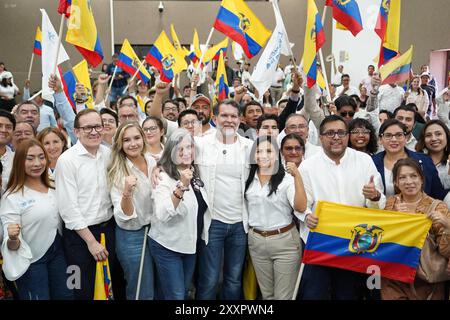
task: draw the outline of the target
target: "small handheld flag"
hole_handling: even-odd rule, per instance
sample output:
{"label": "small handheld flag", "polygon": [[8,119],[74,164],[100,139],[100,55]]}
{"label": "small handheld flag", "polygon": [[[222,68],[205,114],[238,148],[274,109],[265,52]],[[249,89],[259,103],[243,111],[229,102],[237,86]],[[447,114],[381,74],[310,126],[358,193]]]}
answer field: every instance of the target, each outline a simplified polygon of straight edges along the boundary
{"label": "small handheld flag", "polygon": [[228,85],[227,78],[223,56],[223,52],[220,52],[217,70],[216,79],[216,89],[218,93],[217,94],[218,101],[220,101],[228,98],[229,94],[229,90]]}
{"label": "small handheld flag", "polygon": [[42,39],[42,35],[40,27],[38,25],[36,32],[34,44],[33,53],[40,56],[42,55],[42,43],[41,45]]}
{"label": "small handheld flag", "polygon": [[407,81],[409,79],[412,65],[413,46],[411,46],[410,49],[403,54],[391,60],[380,68],[380,75],[382,79],[382,84],[387,84],[391,83]]}
{"label": "small handheld flag", "polygon": [[139,71],[136,76],[143,82],[147,83],[151,80],[151,76],[145,68],[145,67],[141,65],[141,61],[140,60],[134,51],[131,45],[127,39],[125,39],[122,46],[117,64],[117,66],[133,76],[134,76],[139,67]]}
{"label": "small handheld flag", "polygon": [[[113,296],[111,279],[108,258],[104,261],[98,261],[96,265],[95,285],[94,290],[94,300],[113,300]],[[105,234],[101,232],[101,239],[100,243],[106,248]]]}
{"label": "small handheld flag", "polygon": [[147,62],[159,70],[160,76],[161,81],[167,82],[171,82],[175,75],[179,73],[187,68],[186,62],[183,57],[179,56],[177,51],[172,44],[164,31],[162,31],[145,58]]}
{"label": "small handheld flag", "polygon": [[[71,8],[66,39],[67,42],[73,44],[81,54],[87,61],[90,64],[95,68],[103,59],[103,54],[91,6],[89,0],[71,0]],[[74,14],[75,10],[77,14]]]}
{"label": "small handheld flag", "polygon": [[269,39],[271,33],[262,23],[243,0],[222,0],[220,8],[213,27],[241,45],[247,57],[251,58],[259,53],[259,52]]}

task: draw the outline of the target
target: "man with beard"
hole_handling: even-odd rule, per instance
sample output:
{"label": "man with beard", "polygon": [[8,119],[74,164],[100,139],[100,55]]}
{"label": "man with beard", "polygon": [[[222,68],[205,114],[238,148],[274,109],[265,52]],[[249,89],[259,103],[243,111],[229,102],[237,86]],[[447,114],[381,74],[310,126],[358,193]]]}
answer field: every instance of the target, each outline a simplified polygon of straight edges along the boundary
{"label": "man with beard", "polygon": [[[300,218],[308,228],[302,223],[300,233],[302,239],[305,243],[310,229],[316,229],[320,219],[314,214],[318,201],[328,201],[345,205],[375,208],[384,208],[386,198],[383,194],[383,186],[381,177],[370,156],[366,154],[347,147],[349,138],[348,127],[344,119],[337,115],[332,115],[325,118],[322,122],[319,129],[321,143],[323,150],[302,162],[299,167],[307,195],[307,210],[301,214]],[[307,264],[304,269],[300,286],[300,300],[328,300],[332,298],[339,300],[349,300],[356,299],[355,285],[359,279],[357,273],[350,271],[329,267]]]}
{"label": "man with beard", "polygon": [[170,121],[176,122],[178,118],[180,110],[179,109],[179,103],[173,100],[165,100],[162,105],[162,114],[164,118]]}
{"label": "man with beard", "polygon": [[205,95],[201,94],[196,94],[192,99],[190,109],[195,110],[198,114],[199,118],[202,123],[202,137],[210,134],[214,134],[216,130],[215,128],[211,126],[210,122],[211,118],[211,104],[210,100]]}

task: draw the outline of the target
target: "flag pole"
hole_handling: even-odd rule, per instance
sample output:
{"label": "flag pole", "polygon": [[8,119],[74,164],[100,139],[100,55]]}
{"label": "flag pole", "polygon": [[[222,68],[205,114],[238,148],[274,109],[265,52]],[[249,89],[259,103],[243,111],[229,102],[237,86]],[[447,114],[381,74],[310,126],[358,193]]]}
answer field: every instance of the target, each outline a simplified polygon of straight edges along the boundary
{"label": "flag pole", "polygon": [[291,300],[296,300],[296,299],[298,292],[302,276],[304,269],[305,264],[303,263],[301,263],[299,271],[297,278],[294,292]]}
{"label": "flag pole", "polygon": [[30,80],[31,73],[34,60],[34,57],[35,55],[33,51],[31,58],[29,69],[28,73],[27,80]]}
{"label": "flag pole", "polygon": [[37,97],[38,96],[42,93],[42,90],[39,91],[33,95],[33,96],[28,99],[28,101],[30,101]]}
{"label": "flag pole", "polygon": [[111,55],[114,55],[114,15],[113,0],[110,0],[110,12],[111,36]]}
{"label": "flag pole", "polygon": [[140,289],[141,285],[142,275],[144,265],[145,251],[146,251],[147,237],[149,227],[147,225],[145,228],[144,234],[144,238],[141,255],[140,265],[137,284],[135,300],[139,300]]}
{"label": "flag pole", "polygon": [[[320,48],[319,51],[319,56],[321,65],[322,73],[323,74],[326,85],[326,89],[328,102],[330,102],[332,101],[330,92],[328,79],[325,66],[323,57],[322,48]],[[327,6],[325,4],[324,8],[321,21],[323,27],[325,19],[327,10]]]}
{"label": "flag pole", "polygon": [[115,77],[117,69],[117,65],[116,65],[113,72],[111,79],[111,81],[107,90],[105,94],[105,105],[108,100],[110,91],[111,91],[113,81]]}
{"label": "flag pole", "polygon": [[61,19],[59,31],[58,38],[58,43],[57,48],[55,61],[53,67],[53,72],[51,73],[55,74],[58,63],[59,53],[61,45],[61,40],[63,31],[64,23],[64,18],[65,20],[64,14],[61,14]]}
{"label": "flag pole", "polygon": [[214,31],[214,27],[212,27],[208,36],[205,46],[206,46],[206,50],[201,52],[203,53],[202,54],[197,67],[195,73],[196,74],[198,74],[206,52],[213,33]]}
{"label": "flag pole", "polygon": [[133,75],[129,82],[128,81],[127,85],[122,93],[123,94],[125,94],[128,88],[129,88],[129,84],[133,81],[139,72],[141,67],[142,67],[144,62],[145,62],[145,59],[143,59],[140,63],[136,71]]}

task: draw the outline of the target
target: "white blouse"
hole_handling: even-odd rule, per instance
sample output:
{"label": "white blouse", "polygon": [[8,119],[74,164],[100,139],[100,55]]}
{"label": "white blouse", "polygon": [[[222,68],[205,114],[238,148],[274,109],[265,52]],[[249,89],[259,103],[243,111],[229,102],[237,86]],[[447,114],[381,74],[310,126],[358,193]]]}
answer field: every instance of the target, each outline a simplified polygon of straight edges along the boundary
{"label": "white blouse", "polygon": [[[184,192],[183,200],[180,200],[179,205],[175,209],[171,197],[176,187],[177,181],[169,177],[165,172],[161,172],[161,180],[153,191],[152,195],[154,202],[154,215],[152,215],[151,226],[149,236],[161,245],[170,250],[186,254],[192,254],[196,253],[197,234],[197,221],[198,203],[194,192],[190,186],[188,191]],[[207,204],[207,197],[204,188],[200,188],[204,200]]]}
{"label": "white blouse", "polygon": [[[0,211],[0,215],[4,230],[3,244],[1,249],[4,259],[4,269],[6,277],[10,280],[15,280],[25,273],[29,264],[38,261],[47,251],[53,243],[57,232],[62,230],[62,221],[59,215],[56,201],[55,190],[49,189],[47,193],[38,192],[25,186],[23,190],[12,194],[8,193],[2,197]],[[9,250],[7,244],[8,237],[7,227],[11,224],[18,224],[22,227],[19,237],[21,243],[18,250]],[[14,265],[13,270],[8,269],[10,265]]]}
{"label": "white blouse", "polygon": [[257,174],[255,172],[255,176],[253,182],[249,187],[246,193],[246,204],[249,215],[249,226],[261,230],[266,231],[273,230],[287,226],[292,222],[292,213],[294,205],[295,185],[294,178],[290,175],[286,173],[286,174],[282,181],[278,186],[276,193],[272,193],[269,197],[268,195],[270,191],[269,181],[262,187]]}
{"label": "white blouse", "polygon": [[153,209],[151,195],[151,184],[150,179],[153,168],[157,165],[150,153],[145,153],[145,159],[147,163],[147,171],[148,177],[127,158],[127,165],[131,174],[137,177],[137,184],[133,194],[133,198],[132,200],[134,209],[133,214],[129,216],[124,213],[121,207],[122,195],[124,184],[124,180],[120,183],[121,188],[120,189],[114,186],[111,189],[111,199],[113,203],[115,221],[120,228],[127,230],[138,230],[147,225],[150,224],[151,216]]}

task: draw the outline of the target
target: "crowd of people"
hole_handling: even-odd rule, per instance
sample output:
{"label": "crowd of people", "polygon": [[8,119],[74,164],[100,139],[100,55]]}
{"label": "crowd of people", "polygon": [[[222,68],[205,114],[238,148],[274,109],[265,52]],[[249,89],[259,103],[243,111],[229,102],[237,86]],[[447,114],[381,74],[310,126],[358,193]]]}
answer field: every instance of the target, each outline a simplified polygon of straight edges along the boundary
{"label": "crowd of people", "polygon": [[[48,85],[54,92],[52,101],[30,92],[31,82],[27,80],[22,92],[14,82],[13,74],[0,62],[0,118],[1,200],[0,207],[3,298],[26,300],[93,299],[97,261],[109,260],[115,299],[140,300],[164,299],[243,300],[243,271],[250,259],[256,275],[259,299],[443,299],[448,298],[448,282],[429,283],[417,276],[412,285],[383,278],[380,290],[366,288],[367,275],[341,269],[309,264],[304,266],[300,283],[296,281],[301,268],[302,255],[309,232],[317,227],[319,220],[314,212],[318,201],[428,215],[433,222],[428,237],[433,237],[438,254],[448,259],[450,255],[450,115],[450,85],[440,91],[427,66],[423,66],[419,74],[412,74],[405,90],[400,84],[383,84],[374,66],[368,66],[368,75],[354,87],[341,65],[329,88],[307,87],[294,60],[283,69],[280,64],[268,92],[258,93],[250,82],[251,62],[243,61],[235,71],[225,62],[231,97],[217,102],[212,74],[190,74],[189,84],[180,89],[175,79],[172,84],[159,81],[158,71],[152,67],[152,82],[136,81],[119,69],[111,79],[118,59],[114,55],[112,64],[104,66],[92,84],[94,108],[87,108],[88,92],[82,84],[77,83],[74,108],[70,103],[56,74],[51,76]],[[105,246],[100,243],[101,233],[105,235]],[[78,276],[72,283],[68,278]]]}

